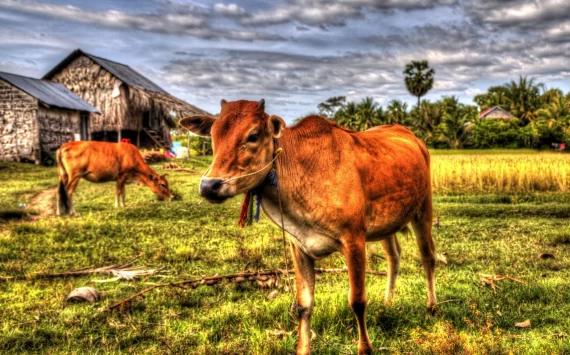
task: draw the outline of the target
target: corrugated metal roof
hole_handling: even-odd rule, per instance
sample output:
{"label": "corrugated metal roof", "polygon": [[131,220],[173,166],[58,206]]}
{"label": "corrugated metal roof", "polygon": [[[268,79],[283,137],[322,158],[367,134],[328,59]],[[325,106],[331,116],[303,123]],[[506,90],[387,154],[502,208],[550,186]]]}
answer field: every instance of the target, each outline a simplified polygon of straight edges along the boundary
{"label": "corrugated metal roof", "polygon": [[55,74],[59,72],[77,58],[82,55],[86,56],[95,62],[100,66],[127,85],[153,92],[168,94],[167,92],[156,84],[127,65],[115,62],[107,59],[92,55],[81,50],[82,49],[76,49],[55,67],[44,76],[43,79],[51,80]]}
{"label": "corrugated metal roof", "polygon": [[49,106],[53,106],[66,109],[99,113],[101,112],[95,108],[66,88],[63,85],[43,80],[26,77],[8,73],[0,72],[0,78],[32,96]]}
{"label": "corrugated metal roof", "polygon": [[87,56],[127,85],[136,87],[155,92],[168,94],[166,91],[141,74],[126,65],[95,56],[87,53],[83,53]]}

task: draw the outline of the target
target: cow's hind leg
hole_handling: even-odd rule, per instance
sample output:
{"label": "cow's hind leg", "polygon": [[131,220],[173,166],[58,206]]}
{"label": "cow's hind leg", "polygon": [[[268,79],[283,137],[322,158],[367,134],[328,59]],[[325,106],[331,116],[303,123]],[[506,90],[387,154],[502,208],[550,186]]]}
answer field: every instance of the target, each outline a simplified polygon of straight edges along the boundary
{"label": "cow's hind leg", "polygon": [[72,196],[81,178],[81,176],[74,176],[69,179],[69,180],[67,184],[66,189],[68,197],[70,209],[70,214],[75,215],[76,213],[73,202],[73,198]]}
{"label": "cow's hind leg", "polygon": [[365,239],[364,234],[361,239],[354,238],[344,245],[344,252],[347,263],[350,288],[349,295],[349,302],[356,318],[359,330],[359,341],[358,354],[372,354],[372,345],[368,335],[366,323],[366,313],[367,303],[365,285],[365,276],[366,258]]}
{"label": "cow's hind leg", "polygon": [[119,176],[116,183],[116,196],[115,207],[125,207],[125,192],[126,176]]}
{"label": "cow's hind leg", "polygon": [[426,274],[428,297],[427,303],[428,309],[434,311],[437,307],[437,302],[435,290],[435,247],[432,235],[432,206],[431,195],[428,195],[418,213],[412,221],[412,226],[414,230],[421,257],[421,260]]}
{"label": "cow's hind leg", "polygon": [[386,258],[388,265],[388,275],[385,294],[384,301],[384,305],[391,305],[393,300],[394,294],[395,285],[398,275],[400,263],[400,247],[395,234],[391,236],[380,241],[385,252]]}
{"label": "cow's hind leg", "polygon": [[295,272],[295,280],[297,292],[297,311],[299,324],[298,335],[297,354],[310,354],[310,340],[311,336],[310,329],[310,322],[313,309],[314,297],[314,287],[315,277],[314,260],[300,250],[291,243],[291,249],[293,257]]}

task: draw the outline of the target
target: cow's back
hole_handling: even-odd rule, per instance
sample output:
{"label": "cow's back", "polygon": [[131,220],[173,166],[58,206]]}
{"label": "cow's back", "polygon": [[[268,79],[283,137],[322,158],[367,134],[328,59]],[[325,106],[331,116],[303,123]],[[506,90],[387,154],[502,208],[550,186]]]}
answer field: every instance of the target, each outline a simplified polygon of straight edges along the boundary
{"label": "cow's back", "polygon": [[87,141],[65,143],[60,149],[63,164],[68,171],[72,170],[82,175],[86,180],[94,182],[103,182],[115,180],[120,173],[138,168],[141,162],[142,158],[135,146],[125,143],[118,143]]}

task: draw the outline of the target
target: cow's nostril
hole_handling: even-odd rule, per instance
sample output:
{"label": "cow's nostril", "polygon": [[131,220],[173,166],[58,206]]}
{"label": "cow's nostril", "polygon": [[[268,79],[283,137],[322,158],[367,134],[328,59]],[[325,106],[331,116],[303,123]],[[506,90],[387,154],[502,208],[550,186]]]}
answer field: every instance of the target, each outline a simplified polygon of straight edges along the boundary
{"label": "cow's nostril", "polygon": [[222,189],[223,184],[223,180],[219,179],[203,178],[200,185],[200,194],[205,197],[210,198],[217,198],[219,193]]}
{"label": "cow's nostril", "polygon": [[222,180],[216,180],[212,182],[211,188],[213,192],[215,192],[219,190],[221,188],[222,184]]}

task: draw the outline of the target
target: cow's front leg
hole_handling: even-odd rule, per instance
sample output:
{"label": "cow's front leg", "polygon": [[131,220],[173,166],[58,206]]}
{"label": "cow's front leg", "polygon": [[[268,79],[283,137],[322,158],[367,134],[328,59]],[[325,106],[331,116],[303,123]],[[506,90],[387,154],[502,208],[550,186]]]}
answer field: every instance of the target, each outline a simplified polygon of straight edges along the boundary
{"label": "cow's front leg", "polygon": [[347,263],[350,287],[349,296],[349,303],[355,315],[357,321],[359,332],[359,341],[358,354],[372,354],[372,346],[368,334],[366,324],[366,311],[367,303],[365,287],[365,275],[366,259],[365,238],[363,233],[362,238],[353,235],[344,245],[344,252]]}
{"label": "cow's front leg", "polygon": [[311,339],[310,323],[314,301],[314,283],[315,277],[314,260],[300,250],[291,242],[291,249],[293,257],[294,267],[296,279],[297,299],[297,310],[299,326],[298,331],[298,335],[297,354],[310,354],[310,337]]}

